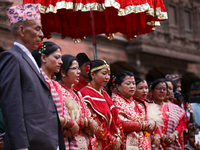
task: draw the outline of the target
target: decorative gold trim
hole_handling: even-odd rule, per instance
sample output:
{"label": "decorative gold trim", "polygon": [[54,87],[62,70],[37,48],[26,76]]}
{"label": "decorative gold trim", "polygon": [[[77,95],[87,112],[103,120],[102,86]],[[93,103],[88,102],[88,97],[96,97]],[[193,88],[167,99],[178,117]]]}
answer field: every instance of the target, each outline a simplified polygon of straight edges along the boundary
{"label": "decorative gold trim", "polygon": [[110,70],[109,67],[110,68],[108,64],[103,64],[105,65],[102,65],[98,67],[91,69],[91,72],[93,72],[97,70],[103,69],[104,68],[108,68],[108,70]]}
{"label": "decorative gold trim", "polygon": [[150,8],[147,13],[148,14],[154,17],[156,17],[160,20],[167,20],[168,18],[168,16],[167,12],[161,12],[161,9],[160,8],[156,8],[156,10],[155,10],[152,8]]}
{"label": "decorative gold trim", "polygon": [[44,14],[47,13],[51,12],[56,13],[57,13],[57,10],[60,9],[65,9],[63,8],[67,9],[71,10],[69,9],[73,10],[73,4],[74,6],[73,2],[69,2],[61,1],[62,2],[57,2],[55,7],[54,5],[42,6],[40,3],[40,12]]}
{"label": "decorative gold trim", "polygon": [[[101,92],[98,91],[94,88],[90,86],[86,86],[89,88],[100,94],[103,98],[104,97]],[[91,85],[89,82],[88,85]],[[103,90],[102,88],[101,91]]]}
{"label": "decorative gold trim", "polygon": [[[105,119],[108,125],[109,125],[110,120],[109,122],[108,119],[101,113],[94,108],[89,100],[84,99],[84,103],[85,102],[89,104],[90,104],[90,105],[94,111]],[[83,96],[83,98],[84,98],[84,97]]]}
{"label": "decorative gold trim", "polygon": [[105,1],[105,3],[100,3],[102,4],[96,3],[90,3],[86,4],[78,3],[73,4],[73,2],[71,2],[61,1],[56,3],[56,6],[52,5],[46,6],[42,6],[40,3],[40,12],[44,14],[50,12],[57,13],[57,10],[62,9],[66,9],[75,11],[79,11],[80,10],[84,12],[93,10],[96,11],[103,11],[108,7],[113,7],[117,9],[118,11],[118,16],[125,16],[132,13],[138,13],[145,12],[146,10],[147,14],[148,14],[161,20],[165,20],[169,18],[168,17],[167,12],[161,12],[161,9],[159,8],[154,9],[150,7],[151,6],[147,3],[139,5],[133,6],[135,5],[129,6],[125,7],[127,8],[122,9],[120,8],[120,4],[114,0],[111,0],[111,2],[109,1]]}
{"label": "decorative gold trim", "polygon": [[114,33],[113,33],[109,34],[109,36],[107,38],[107,39],[112,40],[114,39]]}
{"label": "decorative gold trim", "polygon": [[79,11],[80,10],[84,12],[93,10],[98,11],[102,11],[106,9],[105,4],[94,3],[90,3],[83,5],[85,4],[79,3],[75,3],[74,6],[73,11]]}
{"label": "decorative gold trim", "polygon": [[79,38],[77,39],[73,39],[74,43],[77,44],[75,43],[79,43],[83,40]]}
{"label": "decorative gold trim", "polygon": [[51,12],[56,13],[57,13],[57,10],[61,9],[65,9],[69,10],[78,11],[80,10],[84,12],[93,10],[98,11],[102,11],[106,9],[105,4],[101,3],[103,4],[95,3],[90,3],[83,5],[85,4],[79,3],[73,4],[73,2],[69,2],[61,1],[56,3],[56,6],[53,5],[43,6],[40,4],[39,3],[40,7],[40,12],[44,14],[47,13]]}
{"label": "decorative gold trim", "polygon": [[161,20],[165,20],[169,18],[168,17],[167,12],[161,12],[161,11],[160,7],[155,9],[151,8],[151,6],[147,3],[139,5],[135,5],[125,7],[127,8],[122,9],[120,8],[120,4],[117,2],[113,0],[110,5],[106,5],[106,7],[111,7],[111,6],[117,9],[118,9],[118,16],[123,16],[133,13],[139,13],[147,11],[147,14],[152,15],[150,16],[156,17]]}
{"label": "decorative gold trim", "polygon": [[[119,9],[118,14],[118,16],[125,16],[132,13],[139,13],[147,11],[150,9],[150,5],[147,3],[144,4],[135,6],[134,5],[132,6],[128,6],[124,9]],[[114,5],[113,7],[115,7]]]}
{"label": "decorative gold trim", "polygon": [[110,69],[110,67],[105,60],[101,59],[103,61],[104,61],[105,64],[94,68],[90,70],[92,71],[90,72],[92,72],[103,69],[104,68],[108,68],[109,71]]}
{"label": "decorative gold trim", "polygon": [[147,22],[147,25],[152,26],[161,26],[160,22],[158,21],[150,21],[152,22]]}

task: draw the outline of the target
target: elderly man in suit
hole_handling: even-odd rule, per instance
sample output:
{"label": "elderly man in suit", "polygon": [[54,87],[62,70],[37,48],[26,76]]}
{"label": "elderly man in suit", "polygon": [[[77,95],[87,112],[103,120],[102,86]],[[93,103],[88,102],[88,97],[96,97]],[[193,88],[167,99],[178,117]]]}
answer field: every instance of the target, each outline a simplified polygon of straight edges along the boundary
{"label": "elderly man in suit", "polygon": [[26,4],[24,5],[14,6],[8,9],[7,13],[11,24],[11,32],[15,41],[11,49],[3,52],[0,55],[0,107],[1,107],[5,124],[5,150],[51,150],[65,150],[63,136],[55,104],[52,99],[51,93],[34,59],[31,54],[32,51],[37,48],[40,41],[43,36],[41,29],[39,6],[35,4]]}

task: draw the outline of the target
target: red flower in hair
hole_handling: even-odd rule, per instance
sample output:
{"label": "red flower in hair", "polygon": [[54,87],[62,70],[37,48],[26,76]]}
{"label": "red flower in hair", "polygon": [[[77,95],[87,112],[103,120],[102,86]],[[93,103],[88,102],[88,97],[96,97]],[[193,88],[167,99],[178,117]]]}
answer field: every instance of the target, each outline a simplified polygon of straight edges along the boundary
{"label": "red flower in hair", "polygon": [[114,87],[115,86],[115,82],[116,78],[113,74],[112,79],[113,77],[112,82],[112,86]]}
{"label": "red flower in hair", "polygon": [[41,40],[38,46],[38,50],[40,50],[43,46],[43,44]]}
{"label": "red flower in hair", "polygon": [[46,51],[46,45],[44,45],[44,44],[41,40],[38,46],[39,53],[44,54],[44,51]]}
{"label": "red flower in hair", "polygon": [[115,82],[113,78],[112,81],[112,86],[115,86]]}
{"label": "red flower in hair", "polygon": [[90,66],[88,65],[86,65],[85,69],[86,73],[89,73]]}

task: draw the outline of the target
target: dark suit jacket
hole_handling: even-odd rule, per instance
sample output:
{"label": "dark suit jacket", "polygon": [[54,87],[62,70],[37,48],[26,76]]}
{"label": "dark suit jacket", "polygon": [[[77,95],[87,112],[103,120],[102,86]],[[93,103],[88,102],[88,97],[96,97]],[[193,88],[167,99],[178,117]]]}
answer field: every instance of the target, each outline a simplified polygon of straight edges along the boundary
{"label": "dark suit jacket", "polygon": [[53,101],[51,94],[47,85],[41,73],[40,74],[31,60],[18,46],[14,45],[11,49],[4,52],[0,54],[0,107],[1,107],[4,119],[6,132],[5,143],[6,144],[5,149],[9,149],[13,150],[15,149],[29,147],[30,150],[56,150],[58,145],[60,145],[60,150],[65,150],[63,136],[55,104]]}

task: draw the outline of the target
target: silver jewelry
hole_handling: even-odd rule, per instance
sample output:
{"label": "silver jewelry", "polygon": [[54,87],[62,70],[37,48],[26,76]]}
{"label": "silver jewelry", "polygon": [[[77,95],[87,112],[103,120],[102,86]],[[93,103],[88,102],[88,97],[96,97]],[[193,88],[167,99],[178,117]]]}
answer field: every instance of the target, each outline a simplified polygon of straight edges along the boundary
{"label": "silver jewelry", "polygon": [[47,61],[44,60],[43,62],[45,63]]}

